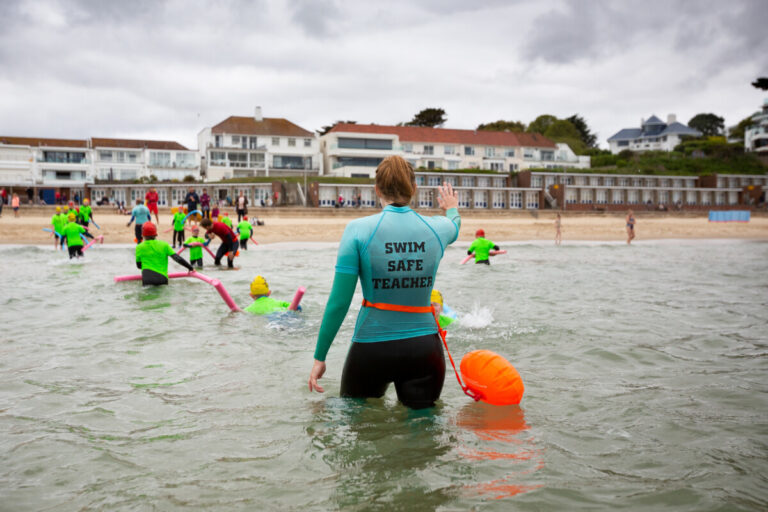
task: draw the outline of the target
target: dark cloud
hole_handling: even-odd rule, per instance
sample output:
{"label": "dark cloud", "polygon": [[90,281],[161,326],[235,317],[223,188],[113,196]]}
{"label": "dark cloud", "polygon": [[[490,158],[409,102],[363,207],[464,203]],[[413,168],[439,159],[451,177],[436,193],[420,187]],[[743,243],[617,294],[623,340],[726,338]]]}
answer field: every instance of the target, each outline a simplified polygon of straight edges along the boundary
{"label": "dark cloud", "polygon": [[302,27],[305,33],[313,37],[318,37],[337,36],[341,34],[334,33],[334,22],[340,18],[341,13],[335,0],[293,0],[292,4],[292,18],[298,25]]}
{"label": "dark cloud", "polygon": [[673,2],[662,0],[650,0],[619,2],[600,0],[586,1],[568,0],[560,6],[536,17],[529,29],[527,41],[520,54],[527,60],[561,64],[579,61],[588,61],[616,55],[638,47],[667,44],[668,50],[682,52],[706,50],[712,60],[721,61],[724,53],[729,56],[730,64],[756,58],[755,49],[766,49],[768,13],[768,3],[763,0],[745,0],[729,2],[714,0],[692,0]]}

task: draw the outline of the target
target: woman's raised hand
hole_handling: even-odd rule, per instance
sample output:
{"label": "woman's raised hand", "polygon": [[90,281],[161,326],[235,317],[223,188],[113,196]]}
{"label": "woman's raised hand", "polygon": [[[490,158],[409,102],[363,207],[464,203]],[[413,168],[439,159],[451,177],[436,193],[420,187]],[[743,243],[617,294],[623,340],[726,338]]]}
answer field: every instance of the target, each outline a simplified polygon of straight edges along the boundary
{"label": "woman's raised hand", "polygon": [[437,199],[439,205],[442,209],[447,210],[453,208],[458,208],[458,196],[457,192],[453,190],[452,185],[444,182],[438,189],[439,194]]}

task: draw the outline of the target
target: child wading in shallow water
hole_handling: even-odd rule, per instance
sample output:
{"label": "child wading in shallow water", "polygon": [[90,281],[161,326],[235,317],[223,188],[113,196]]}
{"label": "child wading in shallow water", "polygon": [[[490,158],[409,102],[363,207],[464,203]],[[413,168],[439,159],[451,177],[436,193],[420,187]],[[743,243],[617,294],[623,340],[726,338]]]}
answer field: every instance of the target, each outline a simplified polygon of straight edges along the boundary
{"label": "child wading in shallow water", "polygon": [[203,268],[203,250],[202,246],[208,244],[210,240],[206,241],[206,239],[199,236],[199,228],[195,225],[192,229],[192,236],[185,241],[184,246],[190,249],[190,264],[199,268]]}

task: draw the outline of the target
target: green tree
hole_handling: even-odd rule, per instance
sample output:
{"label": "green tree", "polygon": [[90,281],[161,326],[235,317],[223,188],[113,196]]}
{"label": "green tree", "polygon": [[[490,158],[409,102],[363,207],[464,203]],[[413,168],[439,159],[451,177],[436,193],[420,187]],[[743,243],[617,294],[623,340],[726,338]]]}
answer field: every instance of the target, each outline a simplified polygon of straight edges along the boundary
{"label": "green tree", "polygon": [[718,116],[712,113],[699,113],[688,121],[688,126],[701,132],[705,136],[714,136],[723,135],[724,131],[724,118]]}
{"label": "green tree", "polygon": [[587,148],[581,138],[581,134],[577,128],[569,121],[565,120],[556,120],[547,128],[543,135],[551,140],[555,142],[567,143],[576,154],[583,154]]}
{"label": "green tree", "polygon": [[593,148],[596,146],[597,136],[591,132],[584,118],[577,114],[575,114],[565,119],[568,121],[579,131],[581,140],[587,148]]}
{"label": "green tree", "polygon": [[758,88],[762,90],[768,90],[768,77],[761,77],[756,79],[756,81],[751,83],[752,87]]}
{"label": "green tree", "polygon": [[748,116],[740,121],[737,125],[729,129],[728,138],[731,139],[739,139],[740,141],[744,141],[745,133],[746,129],[753,123],[752,116]]}
{"label": "green tree", "polygon": [[337,121],[331,125],[327,125],[316,131],[320,136],[324,135],[330,131],[336,124],[342,123],[353,124],[358,124],[356,123],[358,122],[349,120],[345,121],[339,120]]}
{"label": "green tree", "polygon": [[447,120],[445,111],[441,108],[425,108],[415,115],[411,121],[405,124],[405,126],[421,126],[434,127],[443,125]]}
{"label": "green tree", "polygon": [[527,128],[526,131],[530,133],[535,133],[544,134],[549,126],[558,120],[555,116],[546,114],[538,116],[532,123],[530,123]]}
{"label": "green tree", "polygon": [[499,131],[520,132],[524,132],[526,128],[525,124],[520,121],[511,121],[499,120],[497,121],[478,125],[476,130],[487,131]]}

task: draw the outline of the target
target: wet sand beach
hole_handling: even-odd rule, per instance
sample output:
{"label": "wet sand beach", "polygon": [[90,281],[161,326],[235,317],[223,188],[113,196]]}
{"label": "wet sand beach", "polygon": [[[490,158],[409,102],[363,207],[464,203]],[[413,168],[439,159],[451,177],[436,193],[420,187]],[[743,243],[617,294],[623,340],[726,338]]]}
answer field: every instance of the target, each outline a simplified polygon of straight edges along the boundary
{"label": "wet sand beach", "polygon": [[[376,213],[373,209],[351,209],[345,210],[309,208],[274,208],[251,211],[251,218],[255,216],[265,221],[265,225],[255,227],[254,238],[261,243],[292,242],[338,242],[346,225],[351,219]],[[635,212],[637,241],[661,239],[768,239],[768,215],[762,212],[753,214],[750,223],[709,223],[706,212],[641,212]],[[554,211],[525,212],[521,211],[485,212],[463,209],[462,214],[462,228],[459,241],[472,241],[476,229],[483,228],[488,238],[497,241],[554,240]],[[562,225],[563,241],[626,241],[624,213],[575,213],[564,212]],[[50,219],[55,210],[51,207],[35,207],[20,209],[20,217],[15,219],[10,208],[4,210],[0,222],[0,244],[44,244],[51,241],[51,234],[41,229],[50,226]],[[125,227],[131,215],[118,215],[113,208],[95,208],[95,218],[102,230],[91,228],[94,233],[104,235],[106,243],[133,243],[133,228]],[[159,230],[161,237],[170,241],[173,234],[163,232],[171,226],[170,209],[161,209]],[[439,215],[439,210],[418,210],[425,215]],[[237,218],[233,210],[225,210],[235,222]]]}

